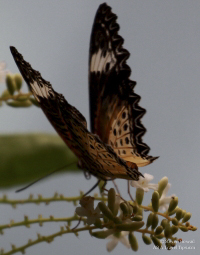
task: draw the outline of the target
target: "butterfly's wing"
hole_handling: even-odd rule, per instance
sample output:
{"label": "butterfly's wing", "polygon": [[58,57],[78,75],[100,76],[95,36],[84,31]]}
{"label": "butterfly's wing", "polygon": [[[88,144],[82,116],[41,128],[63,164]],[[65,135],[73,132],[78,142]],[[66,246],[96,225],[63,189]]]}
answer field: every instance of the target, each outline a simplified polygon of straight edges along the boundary
{"label": "butterfly's wing", "polygon": [[50,83],[43,79],[38,71],[36,71],[25,61],[20,53],[13,47],[10,48],[15,61],[24,79],[28,85],[34,96],[39,103],[43,111],[53,126],[64,141],[80,160],[80,164],[83,169],[87,170],[92,174],[101,179],[108,179],[121,178],[138,180],[140,174],[136,168],[134,171],[127,166],[124,160],[120,159],[111,147],[103,143],[98,136],[93,134],[88,131],[86,121],[82,114],[74,107],[69,104],[62,95],[57,93],[52,87]]}
{"label": "butterfly's wing", "polygon": [[146,131],[145,127],[142,125],[141,120],[146,111],[141,107],[138,104],[140,100],[140,96],[134,93],[133,89],[136,84],[136,82],[129,79],[131,72],[131,68],[125,63],[129,56],[129,52],[122,47],[124,39],[118,34],[119,26],[117,22],[116,23],[117,16],[111,12],[111,8],[105,4],[100,5],[95,17],[91,35],[89,65],[89,85],[91,128],[92,132],[99,135],[103,142],[110,144],[118,155],[126,161],[135,163],[139,166],[143,166],[148,164],[157,158],[147,155],[150,149],[147,144],[143,143],[142,138]]}

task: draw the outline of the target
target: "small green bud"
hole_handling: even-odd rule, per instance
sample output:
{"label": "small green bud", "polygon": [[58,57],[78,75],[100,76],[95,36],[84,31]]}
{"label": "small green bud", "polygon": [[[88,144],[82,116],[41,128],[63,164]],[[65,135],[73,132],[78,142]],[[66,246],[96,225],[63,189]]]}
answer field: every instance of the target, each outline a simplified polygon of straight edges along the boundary
{"label": "small green bud", "polygon": [[156,228],[155,235],[160,235],[162,233],[163,229],[163,227],[161,226],[159,226]]}
{"label": "small green bud", "polygon": [[128,210],[129,212],[128,207],[128,206],[126,202],[122,202],[121,204],[120,202],[120,207],[124,215],[128,215]]}
{"label": "small green bud", "polygon": [[4,90],[1,96],[2,99],[9,97],[10,95],[9,91],[7,89],[5,90]]}
{"label": "small green bud", "polygon": [[173,235],[178,232],[178,228],[179,229],[177,226],[173,225],[171,227],[171,231],[172,235]]}
{"label": "small green bud", "polygon": [[172,221],[173,225],[177,226],[179,222],[178,221],[176,218],[173,218]]}
{"label": "small green bud", "polygon": [[113,221],[117,224],[121,224],[122,222],[122,220],[118,217],[114,217]]}
{"label": "small green bud", "polygon": [[182,223],[184,223],[188,221],[189,221],[189,220],[191,217],[191,213],[188,212],[187,214],[186,212],[183,218]]}
{"label": "small green bud", "polygon": [[173,210],[174,211],[168,212],[169,217],[170,216],[176,213],[176,211],[180,208],[178,206]]}
{"label": "small green bud", "polygon": [[161,222],[162,227],[165,229],[166,224],[168,224],[168,220],[167,219],[163,219]]}
{"label": "small green bud", "polygon": [[104,239],[108,237],[108,236],[113,234],[114,232],[114,230],[112,229],[108,229],[110,230],[102,231],[97,231],[92,233],[91,235],[95,237],[100,239]]}
{"label": "small green bud", "polygon": [[172,211],[177,207],[178,203],[178,197],[172,197],[172,198],[169,205],[168,212],[171,212]]}
{"label": "small green bud", "polygon": [[138,242],[134,234],[130,232],[129,235],[129,242],[133,251],[137,251],[138,249]]}
{"label": "small green bud", "polygon": [[152,219],[152,229],[155,229],[157,226],[159,221],[158,216],[158,215],[154,213]]}
{"label": "small green bud", "polygon": [[20,95],[14,100],[19,101],[24,101],[28,99],[29,97],[26,95],[22,95],[24,94]]}
{"label": "small green bud", "polygon": [[135,231],[143,227],[144,223],[143,221],[139,221],[141,222],[137,222],[127,223],[121,224],[116,226],[116,229],[124,231]]}
{"label": "small green bud", "polygon": [[101,211],[108,219],[113,220],[114,216],[110,209],[106,206],[104,202],[99,202],[98,204],[99,208]]}
{"label": "small green bud", "polygon": [[182,213],[183,215],[182,210],[183,209],[179,208],[178,209],[176,212],[176,219],[179,221],[182,217]]}
{"label": "small green bud", "polygon": [[22,101],[18,101],[14,100],[10,102],[6,102],[6,104],[12,107],[17,107],[15,108],[22,107],[29,107],[33,104],[29,101],[31,100]]}
{"label": "small green bud", "polygon": [[158,185],[158,189],[159,197],[161,197],[163,192],[166,187],[168,183],[168,178],[167,177],[163,177],[159,182]]}
{"label": "small green bud", "polygon": [[151,236],[152,242],[153,240],[154,245],[160,249],[162,246],[161,242],[159,241],[160,240],[155,237],[155,236]]}
{"label": "small green bud", "polygon": [[146,224],[146,228],[149,228],[152,224],[153,213],[150,213],[148,216]]}
{"label": "small green bud", "polygon": [[139,207],[138,206],[138,210],[136,214],[136,215],[140,215],[143,216],[143,209]]}
{"label": "small green bud", "polygon": [[186,232],[188,231],[188,228],[184,226],[181,226],[179,227],[181,231]]}
{"label": "small green bud", "polygon": [[142,221],[143,220],[143,216],[139,215],[137,215],[133,217],[132,220],[133,221]]}
{"label": "small green bud", "polygon": [[182,219],[187,212],[186,211],[186,210],[182,210]]}
{"label": "small green bud", "polygon": [[21,89],[23,80],[22,76],[19,74],[15,74],[14,76],[14,80],[16,85],[16,89],[19,91]]}
{"label": "small green bud", "polygon": [[152,206],[154,211],[157,212],[158,212],[159,206],[159,193],[157,191],[153,191],[155,192],[152,194]]}
{"label": "small green bud", "polygon": [[105,181],[101,180],[98,186],[101,194],[102,193],[103,193],[104,190],[103,189],[105,186]]}
{"label": "small green bud", "polygon": [[16,87],[14,79],[13,79],[12,75],[8,74],[6,76],[6,82],[7,88],[10,94],[13,95],[16,89]]}
{"label": "small green bud", "polygon": [[133,212],[135,215],[138,211],[138,206],[134,205],[131,207],[133,208]]}
{"label": "small green bud", "polygon": [[109,221],[109,219],[104,215],[103,217],[104,223],[108,223]]}
{"label": "small green bud", "polygon": [[150,245],[152,243],[151,238],[147,236],[144,234],[143,233],[142,237],[145,244]]}
{"label": "small green bud", "polygon": [[132,215],[133,211],[133,209],[131,205],[131,203],[130,205],[128,201],[127,203],[128,209],[128,214],[131,215]]}
{"label": "small green bud", "polygon": [[144,190],[140,188],[137,188],[136,191],[136,200],[139,205],[141,205],[143,200],[144,194]]}
{"label": "small green bud", "polygon": [[111,211],[113,214],[115,210],[115,201],[116,195],[115,190],[116,189],[112,188],[108,191],[108,207]]}
{"label": "small green bud", "polygon": [[164,234],[166,238],[170,238],[172,235],[170,224],[168,224],[170,223],[166,224],[164,232]]}

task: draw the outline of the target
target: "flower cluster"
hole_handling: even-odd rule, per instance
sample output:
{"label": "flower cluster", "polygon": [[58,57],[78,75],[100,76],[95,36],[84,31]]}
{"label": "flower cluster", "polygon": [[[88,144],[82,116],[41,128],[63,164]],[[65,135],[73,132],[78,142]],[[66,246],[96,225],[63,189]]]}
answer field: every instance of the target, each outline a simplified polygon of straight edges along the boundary
{"label": "flower cluster", "polygon": [[[179,239],[173,235],[180,229],[180,230],[185,232],[189,230],[195,230],[197,229],[190,225],[188,221],[191,217],[190,213],[183,210],[178,207],[178,198],[173,195],[171,196],[166,196],[171,185],[168,182],[168,178],[166,177],[162,178],[158,184],[149,183],[154,177],[148,174],[144,174],[144,178],[141,176],[138,182],[132,181],[131,185],[136,187],[136,194],[135,201],[124,201],[120,199],[119,195],[116,195],[113,188],[108,191],[108,202],[107,206],[104,202],[99,202],[95,210],[94,207],[94,198],[90,197],[83,197],[80,202],[81,206],[76,209],[76,213],[80,216],[86,216],[86,223],[90,225],[92,224],[103,230],[97,231],[91,231],[91,235],[97,238],[104,239],[106,238],[111,240],[107,244],[107,251],[112,251],[117,245],[119,241],[128,248],[132,248],[132,250],[137,251],[138,249],[138,242],[133,232],[138,232],[142,233],[142,237],[145,244],[149,245],[153,242],[155,246],[161,248],[162,244],[159,239],[165,238],[168,242],[164,242],[168,250],[174,247]],[[151,202],[149,206],[143,206],[142,204],[144,193],[151,189],[154,189]],[[150,213],[147,218],[146,227],[142,228],[145,226],[143,215],[143,211],[149,211]],[[159,216],[165,218],[159,223]],[[163,214],[159,210],[166,210]],[[176,215],[172,218],[170,216],[172,215]],[[128,234],[128,240],[126,237]]]}

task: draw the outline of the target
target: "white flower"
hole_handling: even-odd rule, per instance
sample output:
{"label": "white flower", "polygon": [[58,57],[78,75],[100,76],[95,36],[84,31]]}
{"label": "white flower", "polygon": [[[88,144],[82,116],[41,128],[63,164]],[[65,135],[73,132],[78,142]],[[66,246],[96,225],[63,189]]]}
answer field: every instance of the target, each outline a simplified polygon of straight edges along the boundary
{"label": "white flower", "polygon": [[123,232],[119,232],[119,233],[108,236],[107,239],[111,239],[112,240],[108,242],[106,246],[108,252],[110,252],[117,246],[118,242],[120,242],[128,248],[130,248],[130,245],[128,240],[125,236],[129,234],[129,232],[125,231],[121,231]]}
{"label": "white flower", "polygon": [[89,225],[94,224],[97,218],[98,219],[102,217],[102,214],[99,212],[101,212],[98,206],[94,210],[94,198],[90,196],[87,196],[82,198],[79,203],[80,203],[81,207],[77,207],[75,211],[79,216],[83,217],[83,216],[87,217],[86,223]]}
{"label": "white flower", "polygon": [[8,70],[5,70],[6,66],[5,62],[0,62],[0,83],[4,83],[5,81],[6,74],[8,73]]}
{"label": "white flower", "polygon": [[138,181],[131,181],[131,186],[135,187],[136,188],[140,188],[144,190],[146,192],[150,191],[148,190],[150,189],[157,190],[158,188],[158,184],[149,183],[152,179],[153,181],[154,176],[146,173],[144,174],[144,178],[141,176],[140,176]]}
{"label": "white flower", "polygon": [[166,211],[168,208],[170,202],[172,198],[173,197],[176,195],[166,196],[168,192],[169,188],[170,190],[171,185],[172,184],[168,183],[162,194],[162,195],[159,201],[159,209],[163,211]]}

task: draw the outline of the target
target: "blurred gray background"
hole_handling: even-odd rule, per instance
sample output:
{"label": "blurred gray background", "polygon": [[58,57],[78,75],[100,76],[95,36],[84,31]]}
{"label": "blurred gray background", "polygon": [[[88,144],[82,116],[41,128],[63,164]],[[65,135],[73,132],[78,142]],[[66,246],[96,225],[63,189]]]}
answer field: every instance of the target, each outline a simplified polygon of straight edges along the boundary
{"label": "blurred gray background", "polygon": [[[152,174],[156,183],[164,176],[168,177],[172,185],[169,195],[176,194],[179,198],[179,206],[193,214],[190,223],[198,227],[199,201],[199,194],[200,116],[199,112],[200,104],[199,100],[200,90],[200,14],[200,1],[165,0],[121,1],[111,0],[107,2],[118,16],[118,21],[121,27],[120,34],[125,40],[124,47],[130,51],[131,55],[128,63],[132,69],[132,79],[138,82],[135,90],[142,98],[140,105],[147,109],[147,113],[143,119],[143,123],[148,131],[144,137],[144,141],[151,147],[150,155],[161,157],[152,164],[139,170]],[[50,81],[58,92],[63,93],[68,101],[80,110],[89,123],[88,80],[88,54],[90,34],[94,16],[98,7],[102,2],[98,0],[77,0],[59,1],[37,0],[31,1],[19,0],[17,1],[0,1],[0,61],[6,61],[8,69],[13,72],[19,72],[10,53],[9,46],[13,45],[21,52],[26,60],[32,64],[33,68],[40,71],[45,79]],[[55,133],[53,129],[41,110],[35,107],[27,109],[14,109],[4,105],[0,110],[0,133],[42,132]],[[78,238],[71,234],[60,237],[50,244],[42,243],[27,249],[26,254],[106,254],[106,241],[92,238],[86,233],[80,233]],[[62,193],[66,196],[76,196],[79,190],[87,191],[95,182],[95,177],[88,182],[81,173],[77,175],[68,174],[52,176],[21,193],[15,194],[15,189],[6,190],[0,193],[7,193],[10,198],[26,198],[30,193],[37,195],[52,196],[55,191]],[[25,214],[32,218],[36,218],[39,213],[44,216],[67,217],[73,214],[74,208],[71,204],[57,203],[48,206],[40,205],[20,206],[15,210],[7,206],[1,205],[0,214],[0,224],[7,224],[12,218],[20,222]],[[40,228],[37,224],[28,229],[24,227],[9,229],[1,236],[0,247],[10,251],[10,243],[14,243],[18,246],[26,243],[29,238],[35,239],[38,232],[46,235],[59,230],[62,223],[49,223]],[[179,231],[177,236],[185,240],[195,240],[194,250],[188,251],[188,243],[180,246],[186,250],[179,249],[170,252],[178,254],[197,254],[200,247],[198,242],[199,232],[184,233]],[[138,254],[170,254],[164,249],[160,251],[153,249],[153,245],[145,246],[141,239],[141,235],[137,234],[140,246]],[[123,196],[128,199],[126,181],[118,180],[118,185]],[[119,244],[112,254],[131,254],[130,250]],[[151,195],[147,193],[145,202],[148,204]],[[0,84],[0,90],[4,90],[4,85]],[[133,195],[136,190],[132,189]]]}

